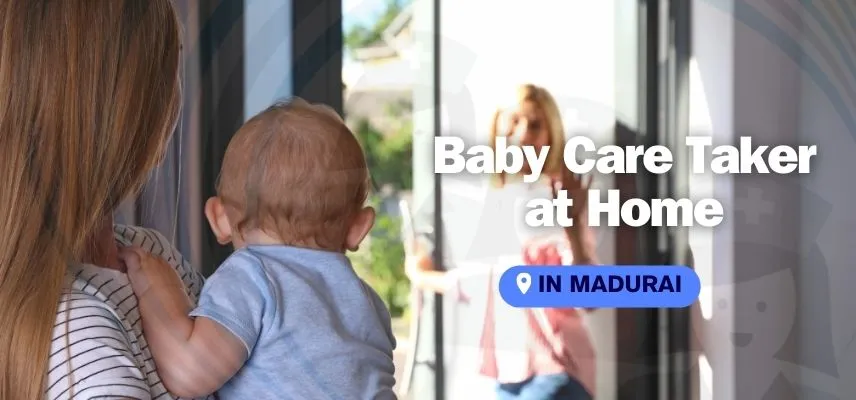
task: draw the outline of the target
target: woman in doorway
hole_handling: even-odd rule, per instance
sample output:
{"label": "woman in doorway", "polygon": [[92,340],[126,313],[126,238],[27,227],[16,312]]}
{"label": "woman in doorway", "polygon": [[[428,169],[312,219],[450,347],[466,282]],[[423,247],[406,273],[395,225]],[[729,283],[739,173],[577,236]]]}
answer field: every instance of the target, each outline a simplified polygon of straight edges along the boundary
{"label": "woman in doorway", "polygon": [[170,0],[53,1],[29,0],[0,2],[0,184],[0,347],[0,399],[30,400],[87,399],[99,398],[172,399],[161,383],[144,339],[136,303],[119,257],[121,246],[138,246],[169,261],[181,276],[189,297],[195,300],[202,282],[161,234],[146,229],[113,225],[112,214],[121,201],[137,193],[161,158],[178,118],[181,95],[179,73],[181,43],[179,22]]}
{"label": "woman in doorway", "polygon": [[[526,164],[518,176],[496,175],[484,193],[484,201],[478,203],[478,227],[446,228],[446,242],[466,242],[464,250],[450,250],[449,273],[435,270],[429,252],[424,248],[407,260],[407,272],[414,286],[442,293],[458,292],[457,298],[466,299],[471,294],[461,293],[461,282],[467,276],[479,276],[479,282],[486,282],[486,305],[480,342],[480,373],[497,381],[497,399],[553,400],[552,399],[584,400],[593,398],[595,386],[594,351],[587,330],[578,309],[515,309],[496,299],[498,278],[506,268],[521,264],[552,265],[572,262],[579,265],[596,265],[594,234],[586,220],[586,194],[592,180],[572,175],[563,164],[565,134],[558,106],[548,90],[529,83],[518,88],[515,104],[509,109],[496,111],[491,129],[491,143],[495,146],[498,138],[533,147],[538,151],[548,145],[549,151],[540,182],[525,185],[520,177],[532,171]],[[531,228],[524,226],[518,209],[533,197],[556,196],[557,189],[566,190],[574,205],[568,213],[574,219],[574,226],[566,228]],[[468,271],[485,265],[484,274]],[[462,237],[459,232],[468,228],[469,237]]]}

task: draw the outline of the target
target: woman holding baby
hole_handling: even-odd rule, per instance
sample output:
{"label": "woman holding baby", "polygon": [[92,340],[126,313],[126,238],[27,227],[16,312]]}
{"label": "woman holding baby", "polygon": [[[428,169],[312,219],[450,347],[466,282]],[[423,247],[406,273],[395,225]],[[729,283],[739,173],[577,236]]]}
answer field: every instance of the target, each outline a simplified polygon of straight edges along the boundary
{"label": "woman holding baby", "polygon": [[165,259],[181,278],[181,287],[194,302],[203,282],[161,234],[147,229],[113,225],[112,213],[122,201],[138,192],[161,159],[179,114],[180,98],[181,29],[171,0],[50,1],[29,0],[0,2],[0,168],[0,328],[0,399],[18,400],[119,398],[132,399],[171,399],[158,374],[141,327],[137,305],[120,257],[120,250],[131,245]]}
{"label": "woman holding baby", "polygon": [[[564,166],[562,157],[565,134],[557,103],[546,89],[529,84],[518,87],[515,105],[495,112],[490,134],[491,145],[502,135],[515,144],[533,146],[536,151],[550,145],[541,181],[531,184],[522,183],[522,176],[531,172],[527,164],[518,176],[498,175],[486,183],[478,180],[444,181],[444,190],[454,192],[446,197],[467,192],[482,196],[474,206],[481,215],[472,216],[474,210],[463,210],[454,218],[445,217],[448,273],[436,270],[427,251],[419,252],[407,260],[407,271],[413,285],[449,295],[460,303],[484,296],[483,319],[479,343],[480,355],[480,373],[497,382],[497,399],[561,400],[590,399],[594,397],[595,379],[594,351],[580,311],[576,309],[513,309],[498,298],[497,283],[504,268],[524,264],[596,264],[594,233],[586,221],[586,193],[592,180],[572,175]],[[566,190],[574,205],[569,212],[575,226],[560,229],[525,227],[520,209],[530,198],[556,196],[556,190]],[[447,199],[451,208],[459,208],[468,199]],[[448,227],[452,223],[457,223],[455,228]]]}
{"label": "woman holding baby", "polygon": [[0,400],[118,399],[167,400],[177,397],[208,397],[208,393],[235,399],[328,398],[394,399],[393,338],[389,314],[379,296],[357,276],[344,253],[357,248],[374,223],[374,211],[364,205],[369,189],[368,166],[356,137],[332,109],[295,100],[274,105],[250,120],[233,137],[225,155],[216,197],[206,202],[205,213],[218,241],[237,250],[205,284],[161,234],[144,228],[113,225],[112,213],[124,199],[136,194],[161,159],[180,112],[180,27],[171,0],[50,1],[30,0],[0,3],[0,184],[0,327]]}

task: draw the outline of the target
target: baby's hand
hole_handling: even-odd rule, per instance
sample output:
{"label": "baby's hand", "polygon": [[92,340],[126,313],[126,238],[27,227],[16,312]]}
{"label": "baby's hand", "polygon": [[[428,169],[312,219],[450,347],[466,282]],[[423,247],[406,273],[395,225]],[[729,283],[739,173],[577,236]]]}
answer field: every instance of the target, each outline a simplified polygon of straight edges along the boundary
{"label": "baby's hand", "polygon": [[161,290],[174,290],[177,288],[183,291],[184,286],[175,269],[164,260],[136,247],[126,247],[120,250],[120,257],[126,264],[128,274],[132,287],[138,298],[141,298],[151,292]]}

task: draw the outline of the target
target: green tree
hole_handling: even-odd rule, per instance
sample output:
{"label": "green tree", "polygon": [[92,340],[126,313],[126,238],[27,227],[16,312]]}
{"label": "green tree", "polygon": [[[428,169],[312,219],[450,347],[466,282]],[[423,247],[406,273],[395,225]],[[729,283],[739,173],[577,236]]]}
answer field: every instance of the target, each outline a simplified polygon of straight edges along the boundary
{"label": "green tree", "polygon": [[413,150],[412,118],[403,118],[397,108],[391,107],[389,111],[390,119],[396,120],[399,126],[392,132],[382,132],[366,119],[360,119],[355,125],[355,135],[365,151],[368,165],[374,183],[378,188],[388,186],[395,191],[412,190]]}
{"label": "green tree", "polygon": [[401,12],[412,0],[387,0],[384,8],[373,24],[369,25],[358,24],[350,27],[344,36],[344,41],[345,47],[352,51],[356,49],[370,46],[381,40],[384,32]]}
{"label": "green tree", "polygon": [[[392,317],[400,317],[406,313],[409,299],[409,282],[404,273],[403,263],[405,255],[401,235],[401,221],[399,217],[385,213],[382,206],[385,200],[382,193],[375,193],[369,201],[380,211],[367,243],[350,257],[358,274],[379,294],[389,309]],[[412,189],[412,119],[402,112],[411,104],[388,104],[389,119],[396,122],[389,128],[379,128],[366,119],[358,120],[352,127],[364,150],[375,189],[386,188],[392,189],[392,197],[397,192]],[[351,26],[344,35],[344,43],[349,52],[377,44],[383,39],[383,34],[400,13],[410,4],[411,0],[387,0],[383,9],[372,24]]]}
{"label": "green tree", "polygon": [[[381,297],[389,309],[392,317],[400,317],[406,313],[409,299],[409,282],[404,272],[403,263],[405,255],[401,235],[401,222],[400,217],[382,212],[385,199],[382,193],[373,193],[369,203],[380,211],[366,244],[359,252],[352,254],[351,259],[357,272]],[[397,122],[396,127],[388,132],[383,132],[366,119],[361,119],[355,123],[354,131],[364,150],[375,187],[387,187],[392,189],[392,197],[398,192],[412,189],[412,120],[401,113],[408,103],[389,107],[389,119]]]}
{"label": "green tree", "polygon": [[[399,218],[386,214],[379,214],[365,250],[358,252],[350,257],[358,274],[376,291],[387,306],[392,317],[401,317],[406,311],[409,300],[409,282],[404,272],[403,261],[405,256],[404,249],[400,236],[401,222]],[[371,201],[377,205],[381,199],[376,197]]]}

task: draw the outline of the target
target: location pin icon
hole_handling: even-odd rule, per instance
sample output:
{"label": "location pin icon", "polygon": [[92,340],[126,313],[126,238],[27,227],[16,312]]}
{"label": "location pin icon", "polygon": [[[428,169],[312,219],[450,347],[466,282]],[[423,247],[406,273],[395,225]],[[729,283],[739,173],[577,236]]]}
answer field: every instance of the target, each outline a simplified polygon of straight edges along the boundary
{"label": "location pin icon", "polygon": [[517,275],[516,280],[517,285],[522,294],[526,294],[531,285],[531,278],[530,274],[524,272]]}

